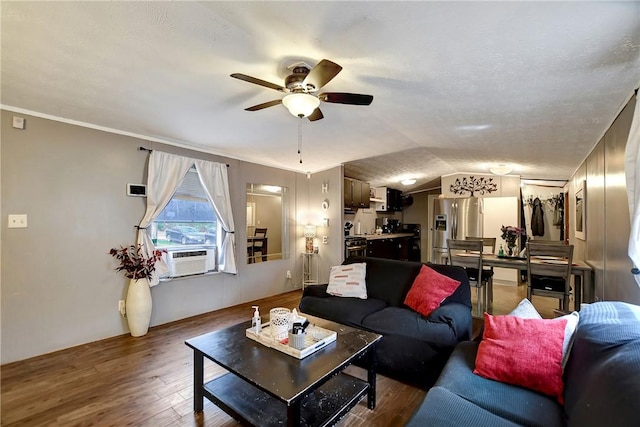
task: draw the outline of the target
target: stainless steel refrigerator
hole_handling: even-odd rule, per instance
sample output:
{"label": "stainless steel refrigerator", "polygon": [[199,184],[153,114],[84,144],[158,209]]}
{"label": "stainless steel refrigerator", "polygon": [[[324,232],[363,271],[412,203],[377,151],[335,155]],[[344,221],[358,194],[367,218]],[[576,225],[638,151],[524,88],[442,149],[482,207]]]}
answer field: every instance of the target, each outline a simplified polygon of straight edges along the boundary
{"label": "stainless steel refrigerator", "polygon": [[467,237],[483,237],[483,224],[482,203],[480,199],[471,197],[469,198],[441,199],[434,199],[433,204],[433,215],[434,223],[432,228],[433,232],[432,245],[432,262],[437,263],[444,263],[444,258],[448,257],[448,252],[447,239],[464,239]]}

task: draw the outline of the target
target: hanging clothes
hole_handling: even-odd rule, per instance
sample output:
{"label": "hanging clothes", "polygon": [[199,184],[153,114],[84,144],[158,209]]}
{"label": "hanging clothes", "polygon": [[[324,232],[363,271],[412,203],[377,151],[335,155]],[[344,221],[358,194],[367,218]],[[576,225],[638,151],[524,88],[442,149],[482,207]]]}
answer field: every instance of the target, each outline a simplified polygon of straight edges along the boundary
{"label": "hanging clothes", "polygon": [[559,204],[559,201],[556,200],[554,203],[553,218],[553,224],[554,226],[558,226],[562,225],[562,215]]}
{"label": "hanging clothes", "polygon": [[545,232],[544,225],[544,211],[542,203],[539,198],[535,197],[533,204],[531,224],[532,236],[544,236]]}

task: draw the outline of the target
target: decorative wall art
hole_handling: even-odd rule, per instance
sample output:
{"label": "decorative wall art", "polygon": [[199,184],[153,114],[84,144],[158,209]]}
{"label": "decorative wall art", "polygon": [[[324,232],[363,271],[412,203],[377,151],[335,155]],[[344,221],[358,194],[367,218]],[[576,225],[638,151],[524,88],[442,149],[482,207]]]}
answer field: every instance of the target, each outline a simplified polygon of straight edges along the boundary
{"label": "decorative wall art", "polygon": [[466,195],[467,193],[471,196],[485,195],[497,191],[497,185],[491,177],[478,177],[471,176],[467,177],[457,178],[454,183],[450,185],[450,191],[457,195]]}

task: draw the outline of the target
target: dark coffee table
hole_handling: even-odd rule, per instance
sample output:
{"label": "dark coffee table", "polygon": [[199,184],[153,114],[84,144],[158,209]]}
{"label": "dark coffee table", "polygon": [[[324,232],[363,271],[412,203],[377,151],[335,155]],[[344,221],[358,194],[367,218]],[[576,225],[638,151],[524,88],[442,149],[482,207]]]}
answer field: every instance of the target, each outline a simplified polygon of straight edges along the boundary
{"label": "dark coffee table", "polygon": [[[246,337],[245,330],[251,326],[249,321],[221,330],[209,333],[187,340],[185,344],[194,350],[194,412],[202,412],[204,396],[244,425],[275,426],[326,426],[335,424],[367,394],[369,408],[374,410],[376,395],[376,371],[375,346],[381,335],[361,330],[311,316],[305,315],[312,324],[338,332],[336,341],[301,360],[268,347]],[[368,373],[367,382],[343,372],[344,368],[360,358],[365,358]],[[204,384],[204,357],[227,369],[227,373]]]}

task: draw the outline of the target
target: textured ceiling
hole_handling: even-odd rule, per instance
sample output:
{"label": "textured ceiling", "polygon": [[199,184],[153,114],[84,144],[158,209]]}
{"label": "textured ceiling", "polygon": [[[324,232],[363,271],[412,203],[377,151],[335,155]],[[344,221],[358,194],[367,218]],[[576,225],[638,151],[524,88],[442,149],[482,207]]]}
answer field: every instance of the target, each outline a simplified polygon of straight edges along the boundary
{"label": "textured ceiling", "polygon": [[[640,81],[640,2],[627,2],[175,2],[2,2],[1,101],[3,108],[83,123],[285,169],[312,172],[343,164],[348,175],[378,184],[403,188],[397,181],[406,176],[415,176],[419,182],[404,190],[416,189],[444,174],[459,172],[486,173],[489,166],[504,163],[526,178],[567,179],[591,150]],[[251,113],[243,108],[283,97],[281,93],[230,78],[230,73],[243,73],[282,85],[287,66],[302,60],[313,66],[325,57],[345,67],[323,90],[372,94],[375,101],[368,107],[322,103],[324,119],[314,122],[302,121],[303,164],[298,159],[298,121],[282,105]]]}

